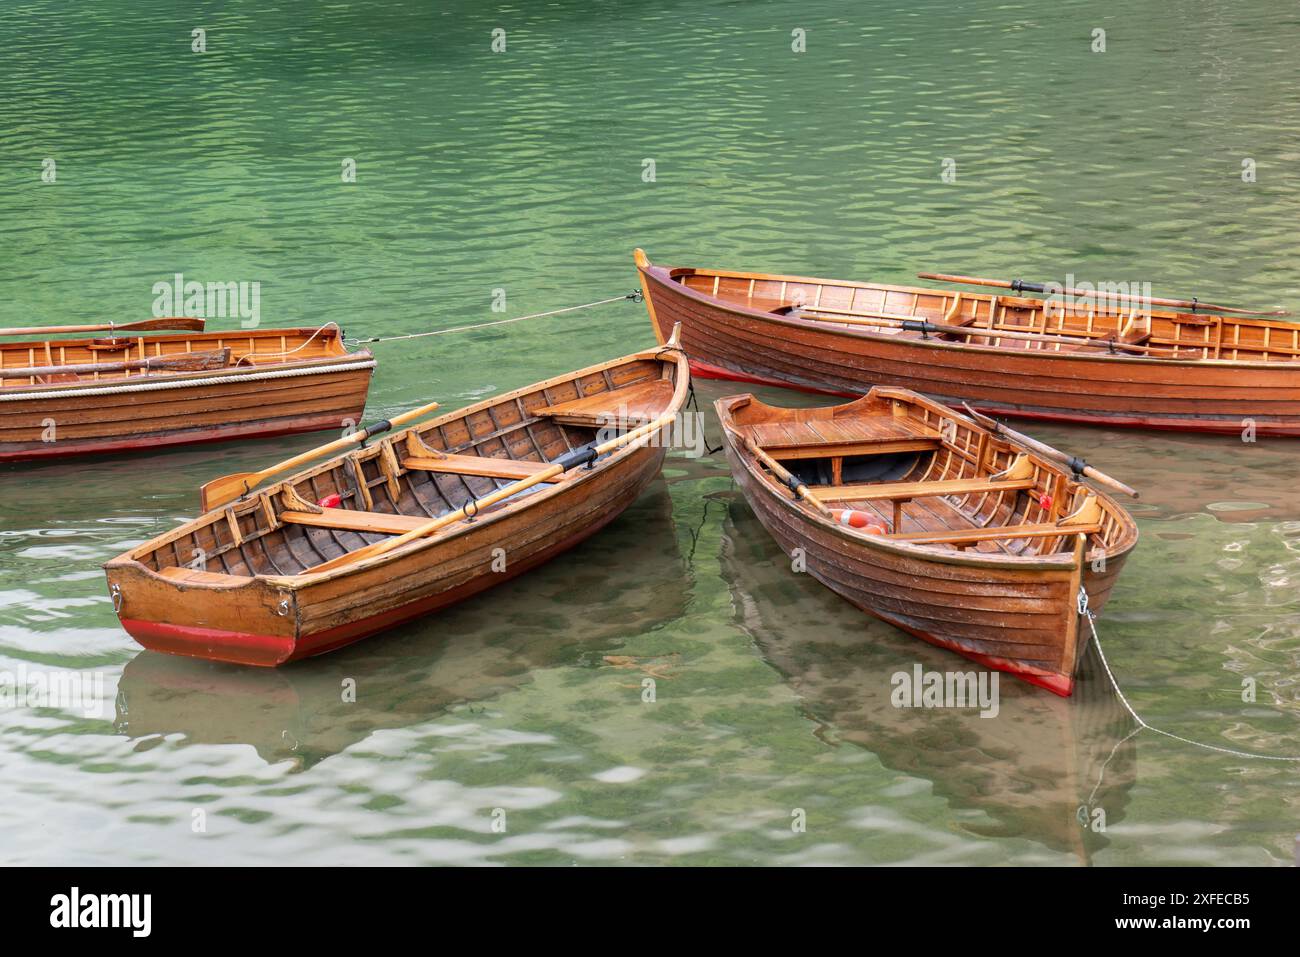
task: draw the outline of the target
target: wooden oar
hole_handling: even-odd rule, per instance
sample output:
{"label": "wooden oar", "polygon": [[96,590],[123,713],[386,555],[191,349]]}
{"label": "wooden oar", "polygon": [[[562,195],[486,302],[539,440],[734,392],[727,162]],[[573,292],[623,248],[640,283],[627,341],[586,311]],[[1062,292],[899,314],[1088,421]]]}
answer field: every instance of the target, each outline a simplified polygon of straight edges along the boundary
{"label": "wooden oar", "polygon": [[1000,434],[1035,451],[1065,464],[1074,471],[1117,491],[1135,498],[1140,497],[1137,491],[1078,459],[1011,429],[991,418],[973,410],[967,403],[963,403],[963,408],[974,421],[996,434]]}
{"label": "wooden oar", "polygon": [[749,438],[744,438],[744,444],[746,449],[768,468],[771,472],[797,496],[811,505],[824,515],[828,517],[833,517],[832,512],[807,486],[770,456]]}
{"label": "wooden oar", "polygon": [[205,483],[200,490],[202,506],[205,512],[238,498],[247,493],[270,476],[363,441],[370,437],[417,418],[437,409],[439,405],[436,401],[358,430],[330,443],[300,454],[268,468],[255,472],[229,474]]}
{"label": "wooden oar", "polygon": [[[1091,291],[1053,286],[1051,292],[1058,295],[1066,295],[1078,298],[1099,298],[1103,296],[1126,302],[1141,302],[1176,308],[1228,313],[1251,316],[1285,316],[1291,314],[1285,310],[1259,311],[1230,307],[1194,300],[1174,299],[1151,297],[1136,297],[1096,290]],[[919,278],[952,283],[959,283],[1043,294],[1047,293],[1047,284],[1013,280],[1004,280],[937,273],[922,272],[917,274]]]}
{"label": "wooden oar", "polygon": [[560,456],[550,467],[486,495],[449,514],[433,519],[421,526],[393,538],[366,546],[307,569],[303,574],[315,574],[384,554],[419,538],[425,537],[455,522],[476,516],[482,509],[551,479],[574,467],[594,462],[599,456],[628,444],[652,433],[673,421],[675,413],[661,416],[654,421],[632,431],[594,447],[577,449]]}
{"label": "wooden oar", "polygon": [[226,348],[212,351],[181,353],[173,355],[150,357],[145,359],[113,362],[54,365],[20,368],[0,368],[0,379],[40,377],[63,374],[79,375],[146,370],[193,371],[225,367],[228,363],[231,349]]}
{"label": "wooden oar", "polygon": [[205,320],[201,318],[183,317],[165,317],[118,324],[112,323],[91,325],[23,327],[0,329],[0,336],[41,335],[47,334],[56,335],[95,332],[147,331],[154,330],[204,330]]}
{"label": "wooden oar", "polygon": [[[878,316],[841,310],[809,309],[814,318],[854,325],[893,328],[902,328],[907,331],[917,331],[926,334],[949,333],[969,338],[1007,339],[1056,343],[1076,344],[1087,347],[1125,350],[1166,357],[1173,354],[1170,350],[1125,343],[1113,338],[1090,339],[1062,334],[1027,333],[995,328],[970,326],[958,326],[924,320]],[[807,314],[802,308],[799,312],[800,317]]]}

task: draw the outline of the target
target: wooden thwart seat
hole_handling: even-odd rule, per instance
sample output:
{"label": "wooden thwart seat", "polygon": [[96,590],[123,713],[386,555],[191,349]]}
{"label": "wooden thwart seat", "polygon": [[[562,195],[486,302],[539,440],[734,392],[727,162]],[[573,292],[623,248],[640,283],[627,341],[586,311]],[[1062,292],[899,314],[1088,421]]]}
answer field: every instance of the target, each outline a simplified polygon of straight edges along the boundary
{"label": "wooden thwart seat", "polygon": [[938,437],[899,422],[883,421],[878,418],[844,419],[827,418],[801,421],[762,423],[748,427],[749,436],[757,446],[778,460],[884,454],[896,452],[934,450],[941,444]]}
{"label": "wooden thwart seat", "polygon": [[672,382],[666,379],[655,379],[535,409],[532,413],[563,424],[596,428],[611,425],[620,420],[637,425],[654,420],[671,402],[674,389]]}
{"label": "wooden thwart seat", "polygon": [[397,535],[416,529],[428,523],[428,517],[418,517],[384,513],[335,508],[322,508],[320,512],[282,511],[278,517],[284,523],[362,532]]}
{"label": "wooden thwart seat", "polygon": [[948,544],[1074,535],[1100,533],[1100,524],[1059,525],[1054,523],[1043,523],[929,532],[890,534],[882,537],[890,540],[924,544]]}
{"label": "wooden thwart seat", "polygon": [[1026,490],[1035,487],[1035,478],[1029,477],[1021,479],[1002,480],[980,479],[962,479],[915,482],[861,484],[838,486],[820,486],[813,489],[823,501],[861,501],[909,499],[918,497],[960,495]]}
{"label": "wooden thwart seat", "polygon": [[249,582],[250,578],[222,573],[215,573],[183,566],[167,566],[159,569],[158,573],[164,577],[183,583],[229,586]]}
{"label": "wooden thwart seat", "polygon": [[436,456],[409,456],[401,464],[408,470],[413,470],[517,480],[527,478],[551,466],[551,463],[516,460],[487,456],[452,454],[444,454]]}

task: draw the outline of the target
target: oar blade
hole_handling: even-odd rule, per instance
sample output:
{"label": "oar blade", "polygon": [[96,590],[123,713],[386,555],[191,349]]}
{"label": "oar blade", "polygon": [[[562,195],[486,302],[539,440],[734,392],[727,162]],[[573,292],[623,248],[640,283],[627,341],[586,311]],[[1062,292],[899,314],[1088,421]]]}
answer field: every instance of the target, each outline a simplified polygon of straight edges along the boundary
{"label": "oar blade", "polygon": [[138,331],[161,330],[194,331],[201,331],[205,329],[205,319],[193,317],[163,317],[115,325],[113,328],[118,331]]}
{"label": "oar blade", "polygon": [[202,508],[206,512],[239,498],[259,482],[262,477],[261,473],[232,473],[207,482],[199,489]]}

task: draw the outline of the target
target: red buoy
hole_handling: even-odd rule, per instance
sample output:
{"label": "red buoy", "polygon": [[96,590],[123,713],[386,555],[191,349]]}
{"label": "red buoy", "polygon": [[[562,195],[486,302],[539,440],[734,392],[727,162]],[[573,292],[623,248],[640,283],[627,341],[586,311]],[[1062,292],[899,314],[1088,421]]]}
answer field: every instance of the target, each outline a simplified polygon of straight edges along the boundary
{"label": "red buoy", "polygon": [[326,496],[316,502],[318,506],[329,508],[336,508],[341,506],[341,495],[337,493]]}
{"label": "red buoy", "polygon": [[837,523],[845,526],[863,530],[870,534],[885,534],[885,529],[875,517],[869,513],[857,510],[847,509],[832,509],[832,516]]}

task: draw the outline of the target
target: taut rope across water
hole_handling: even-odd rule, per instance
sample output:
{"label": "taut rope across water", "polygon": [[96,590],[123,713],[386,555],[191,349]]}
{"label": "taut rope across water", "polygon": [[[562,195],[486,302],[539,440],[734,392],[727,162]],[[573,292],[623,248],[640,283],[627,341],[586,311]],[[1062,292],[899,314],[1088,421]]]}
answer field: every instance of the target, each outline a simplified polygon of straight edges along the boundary
{"label": "taut rope across water", "polygon": [[615,302],[628,300],[639,303],[643,297],[639,289],[631,293],[621,296],[612,297],[592,302],[523,316],[456,327],[448,329],[384,337],[350,338],[344,340],[349,344],[359,344],[411,339],[448,334],[507,324],[531,319],[547,317]]}
{"label": "taut rope across water", "polygon": [[1078,597],[1079,612],[1088,622],[1097,651],[1109,680],[1124,707],[1139,726],[1139,730],[1145,729],[1180,742],[1204,749],[1228,755],[1250,759],[1284,762],[1300,762],[1300,757],[1264,755],[1232,749],[1196,741],[1159,728],[1149,724],[1136,712],[1123,693],[1106,659],[1095,624],[1095,617],[1090,609],[1086,591],[1081,588]]}

